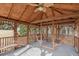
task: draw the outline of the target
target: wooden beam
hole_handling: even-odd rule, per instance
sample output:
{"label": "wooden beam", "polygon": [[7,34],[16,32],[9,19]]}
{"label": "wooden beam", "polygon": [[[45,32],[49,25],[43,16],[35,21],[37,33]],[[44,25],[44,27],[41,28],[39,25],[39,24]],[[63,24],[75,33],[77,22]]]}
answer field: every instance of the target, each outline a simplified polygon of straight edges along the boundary
{"label": "wooden beam", "polygon": [[63,12],[56,9],[54,10],[56,11],[62,15],[63,14],[65,13],[61,13]]}
{"label": "wooden beam", "polygon": [[52,21],[54,23],[64,23],[75,22],[77,20],[75,19],[60,19],[62,20]]}
{"label": "wooden beam", "polygon": [[3,20],[7,20],[15,22],[13,21],[15,21],[19,23],[28,24],[36,25],[29,22],[19,20],[7,17],[3,16],[0,16],[0,18]]}
{"label": "wooden beam", "polygon": [[75,23],[79,23],[79,18],[77,19],[76,19]]}
{"label": "wooden beam", "polygon": [[[42,22],[43,27],[44,26],[47,25],[58,24],[69,23],[74,23],[75,21],[75,19],[62,19],[64,20],[52,21]],[[40,23],[36,23],[36,25],[40,25]]]}
{"label": "wooden beam", "polygon": [[32,22],[33,23],[38,23],[42,22],[51,21],[63,19],[74,18],[78,18],[79,16],[79,14],[71,14],[67,15],[64,15],[52,17],[50,20],[50,18],[39,20]]}

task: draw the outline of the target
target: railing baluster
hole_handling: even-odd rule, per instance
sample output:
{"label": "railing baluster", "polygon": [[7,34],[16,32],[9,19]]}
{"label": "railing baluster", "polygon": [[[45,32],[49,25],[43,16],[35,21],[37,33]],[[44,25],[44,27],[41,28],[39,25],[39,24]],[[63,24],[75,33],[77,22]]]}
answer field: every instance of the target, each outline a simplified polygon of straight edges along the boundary
{"label": "railing baluster", "polygon": [[[0,49],[1,47],[1,37],[0,39]],[[0,52],[1,54],[1,49]]]}
{"label": "railing baluster", "polygon": [[[2,39],[3,41],[3,48],[4,46],[4,38]],[[4,48],[3,51],[4,53]]]}
{"label": "railing baluster", "polygon": [[0,53],[3,53],[14,50],[14,46],[12,46],[14,43],[14,37],[3,37],[5,38],[0,38]]}
{"label": "railing baluster", "polygon": [[[2,39],[0,39],[1,41],[0,40],[1,46],[0,47],[2,47]],[[2,50],[1,48],[1,52],[2,54]]]}

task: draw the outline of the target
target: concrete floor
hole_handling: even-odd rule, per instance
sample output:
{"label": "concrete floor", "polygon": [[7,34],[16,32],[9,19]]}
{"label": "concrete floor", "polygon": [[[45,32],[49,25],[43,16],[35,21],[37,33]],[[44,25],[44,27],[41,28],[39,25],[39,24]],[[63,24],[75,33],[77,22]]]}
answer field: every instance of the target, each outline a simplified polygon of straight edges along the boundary
{"label": "concrete floor", "polygon": [[[43,41],[41,45],[39,42],[34,42],[30,44],[29,48],[28,49],[26,48],[28,46],[23,47],[16,50],[8,53],[5,53],[5,54],[1,54],[1,56],[77,56],[78,54],[76,52],[75,49],[72,46],[66,45],[65,44],[61,44],[55,50],[51,50],[52,47],[52,44],[50,42]],[[43,46],[45,46],[44,48]],[[47,46],[48,48],[46,48]],[[22,50],[20,51],[20,50]],[[19,53],[18,53],[19,52]],[[20,52],[21,52],[21,53]],[[16,55],[15,55],[16,54]]]}

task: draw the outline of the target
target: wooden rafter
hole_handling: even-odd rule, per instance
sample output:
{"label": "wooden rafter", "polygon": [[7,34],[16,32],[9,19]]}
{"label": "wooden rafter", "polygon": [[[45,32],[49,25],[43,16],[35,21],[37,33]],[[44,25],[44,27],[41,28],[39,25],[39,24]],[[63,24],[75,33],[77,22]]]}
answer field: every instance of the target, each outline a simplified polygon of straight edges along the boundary
{"label": "wooden rafter", "polygon": [[66,8],[66,10],[58,8],[55,8],[63,12],[63,14],[67,14],[76,13],[71,10],[67,10]]}
{"label": "wooden rafter", "polygon": [[44,11],[44,13],[47,19],[49,17],[47,15]]}
{"label": "wooden rafter", "polygon": [[55,8],[53,9],[62,15],[65,14],[63,12],[58,10],[58,9]]}
{"label": "wooden rafter", "polygon": [[53,21],[53,23],[66,23],[75,22],[76,19],[60,19],[62,20]]}
{"label": "wooden rafter", "polygon": [[54,10],[53,6],[52,9],[50,6],[51,11],[53,16],[55,16]]}
{"label": "wooden rafter", "polygon": [[[79,13],[79,10],[70,10],[66,9],[62,9],[60,10],[65,11],[75,13]],[[59,9],[61,8],[56,8]]]}
{"label": "wooden rafter", "polygon": [[43,13],[42,11],[39,15],[39,20],[41,20],[43,15]]}
{"label": "wooden rafter", "polygon": [[13,3],[10,9],[9,13],[7,17],[9,17],[12,10],[14,4]]}
{"label": "wooden rafter", "polygon": [[57,16],[51,18],[50,20],[50,18],[44,19],[43,19],[40,21],[38,20],[31,23],[36,23],[48,21],[58,20],[63,19],[74,18],[78,18],[79,16],[79,14],[71,14],[69,15],[65,15],[59,16],[55,17]]}
{"label": "wooden rafter", "polygon": [[43,16],[44,12],[42,12],[40,19],[43,19]]}

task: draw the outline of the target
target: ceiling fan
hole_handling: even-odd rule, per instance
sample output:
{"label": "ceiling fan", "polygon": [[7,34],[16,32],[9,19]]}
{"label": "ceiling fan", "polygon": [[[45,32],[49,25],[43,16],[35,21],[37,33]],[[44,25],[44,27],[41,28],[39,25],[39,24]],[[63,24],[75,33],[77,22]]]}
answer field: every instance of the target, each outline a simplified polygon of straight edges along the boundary
{"label": "ceiling fan", "polygon": [[38,7],[35,9],[35,12],[42,11],[42,12],[46,12],[46,8],[48,8],[54,5],[53,3],[32,3],[28,5],[34,6]]}

